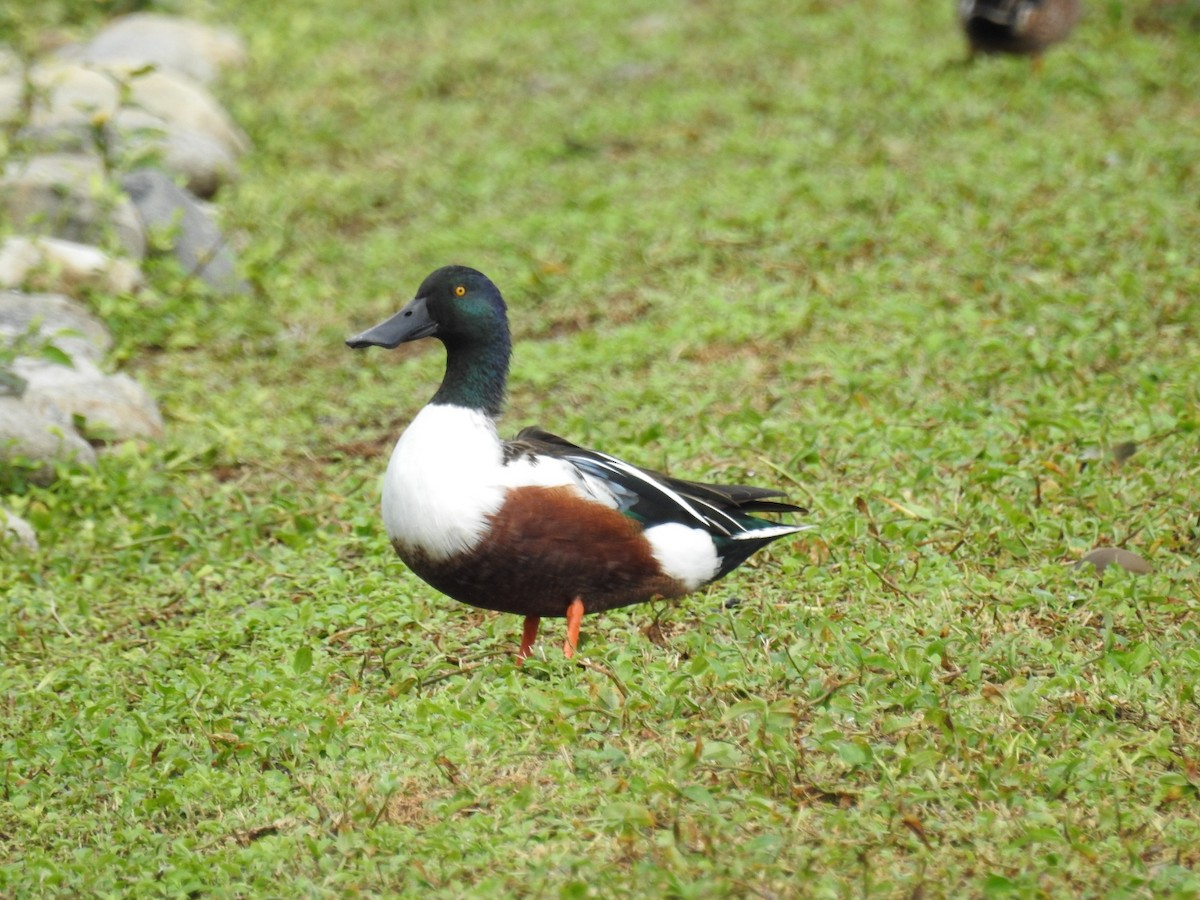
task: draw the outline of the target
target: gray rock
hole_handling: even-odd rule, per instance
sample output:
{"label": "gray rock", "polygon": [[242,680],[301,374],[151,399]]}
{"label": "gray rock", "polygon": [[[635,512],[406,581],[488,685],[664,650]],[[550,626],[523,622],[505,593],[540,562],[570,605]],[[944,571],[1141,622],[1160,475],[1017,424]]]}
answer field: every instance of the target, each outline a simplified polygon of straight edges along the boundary
{"label": "gray rock", "polygon": [[86,308],[64,296],[53,294],[30,294],[13,291],[2,291],[0,295],[0,345],[10,344],[13,337],[25,334],[36,320],[39,324],[38,337],[50,342],[74,359],[80,359],[95,363],[100,361],[112,346],[112,338],[107,327]]}
{"label": "gray rock", "polygon": [[201,131],[175,126],[166,129],[154,127],[154,116],[135,110],[125,110],[118,116],[119,130],[114,139],[126,160],[141,160],[144,164],[151,161],[173,175],[181,177],[188,191],[198,197],[207,198],[214,196],[221,187],[234,181],[237,174],[237,157],[226,144]]}
{"label": "gray rock", "polygon": [[164,233],[169,237],[172,253],[186,271],[195,274],[219,294],[241,293],[249,290],[246,282],[237,275],[235,261],[223,234],[201,203],[187,191],[180,188],[161,170],[147,168],[128,173],[120,183],[128,193],[148,232]]}
{"label": "gray rock", "polygon": [[21,61],[17,54],[8,49],[8,48],[0,44],[0,74],[14,74],[19,73],[21,66]]}
{"label": "gray rock", "polygon": [[[16,62],[14,57],[5,57],[2,45],[0,48],[0,122],[8,125],[17,122],[21,111],[22,81],[20,75],[22,70],[20,62]],[[8,58],[14,60],[12,64],[7,63]]]}
{"label": "gray rock", "polygon": [[29,523],[15,514],[0,507],[0,542],[6,542],[22,546],[31,550],[37,550],[39,546],[35,531]]}
{"label": "gray rock", "polygon": [[142,274],[139,268],[129,260],[115,258],[95,247],[50,237],[32,238],[14,235],[0,244],[0,289],[32,286],[40,290],[61,291],[76,294],[82,289],[91,288],[113,293],[130,293],[142,285]]}
{"label": "gray rock", "polygon": [[21,101],[22,87],[20,79],[13,77],[0,79],[0,120],[15,122],[21,126],[18,132],[23,141],[45,152],[81,153],[94,156],[96,151],[93,125],[102,125],[110,119],[119,102],[119,89],[115,81],[99,72],[85,69],[81,66],[56,65],[35,64],[28,73],[36,89],[35,102],[27,117],[22,119]]}
{"label": "gray rock", "polygon": [[16,397],[0,395],[0,466],[18,461],[35,466],[29,477],[38,484],[49,484],[55,478],[54,463],[65,462],[94,466],[96,462],[95,450],[73,429],[69,418],[59,410],[49,409],[44,412],[34,409]]}
{"label": "gray rock", "polygon": [[[153,157],[172,172],[184,175],[190,188],[200,196],[209,196],[236,175],[236,159],[250,147],[248,139],[205,88],[181,75],[166,71],[139,72],[115,62],[98,69],[81,64],[59,62],[35,65],[30,75],[38,89],[38,101],[19,131],[21,138],[44,151],[83,153],[96,150],[98,134],[107,142],[110,158],[126,162],[131,159]],[[20,83],[16,78],[0,79],[0,119],[13,119],[19,113]],[[122,98],[121,83],[127,86],[128,95]]]}
{"label": "gray rock", "polygon": [[[181,128],[168,129],[158,118],[136,111],[125,111],[120,118],[122,131],[111,121],[104,127],[106,139],[123,164],[147,165],[152,162],[183,178],[188,189],[198,197],[208,198],[214,196],[221,187],[234,181],[237,174],[236,158],[223,146],[208,135]],[[40,152],[92,155],[94,138],[88,125],[81,120],[42,128],[26,127],[20,131],[20,140],[38,148]]]}
{"label": "gray rock", "polygon": [[52,415],[54,410],[84,418],[86,431],[98,437],[114,440],[161,437],[163,430],[163,422],[157,406],[146,390],[129,376],[122,374],[107,375],[87,358],[74,358],[72,367],[37,359],[21,357],[12,364],[13,371],[27,382],[22,399],[26,406],[43,415]]}
{"label": "gray rock", "polygon": [[[143,387],[124,374],[107,375],[96,365],[112,344],[108,329],[88,311],[70,299],[55,295],[29,295],[16,292],[0,292],[0,343],[11,343],[11,336],[26,333],[34,321],[38,323],[38,336],[49,340],[70,357],[71,366],[30,354],[19,356],[6,367],[24,383],[19,397],[2,398],[19,402],[30,422],[42,420],[67,428],[76,441],[67,440],[70,447],[83,440],[72,429],[73,416],[83,417],[90,432],[110,439],[153,438],[162,435],[163,423],[158,407]],[[19,444],[47,453],[45,445],[24,434]],[[32,458],[51,461],[61,457],[51,454]],[[90,446],[84,442],[89,457],[95,459]],[[35,436],[47,429],[34,426]],[[0,429],[0,443],[7,433]],[[67,329],[74,334],[60,334]]]}
{"label": "gray rock", "polygon": [[0,207],[6,209],[11,223],[23,231],[51,235],[80,243],[104,245],[110,233],[128,255],[139,260],[145,255],[145,237],[140,220],[131,202],[114,189],[106,192],[103,167],[97,158],[71,154],[49,154],[7,164],[0,176]]}
{"label": "gray rock", "polygon": [[[202,86],[174,73],[153,71],[129,79],[131,94],[129,106],[117,113],[118,122],[125,112],[141,110],[158,117],[168,124],[169,129],[181,129],[207,135],[227,150],[230,154],[239,155],[245,153],[250,147],[249,139],[236,125],[215,98]],[[111,70],[120,74],[123,70]]]}
{"label": "gray rock", "polygon": [[160,147],[160,157],[165,168],[183,177],[188,190],[198,197],[212,198],[221,187],[234,181],[237,173],[236,158],[221,145],[208,136],[198,132],[176,129],[165,136]]}
{"label": "gray rock", "polygon": [[137,13],[115,20],[85,44],[65,49],[60,56],[90,62],[125,62],[139,65],[153,64],[179,72],[201,83],[210,83],[222,68],[243,65],[247,59],[246,45],[233,31],[215,28],[184,19],[153,13]]}

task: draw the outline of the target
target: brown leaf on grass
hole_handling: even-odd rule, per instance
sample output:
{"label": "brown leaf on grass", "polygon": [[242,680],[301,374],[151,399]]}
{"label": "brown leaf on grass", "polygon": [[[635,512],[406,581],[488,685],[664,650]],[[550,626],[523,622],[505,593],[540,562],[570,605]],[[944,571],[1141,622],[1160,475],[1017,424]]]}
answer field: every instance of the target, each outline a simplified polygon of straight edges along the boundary
{"label": "brown leaf on grass", "polygon": [[864,498],[857,495],[854,499],[854,503],[857,510],[866,520],[869,533],[873,536],[877,537],[879,533],[877,528],[871,515],[870,510]]}
{"label": "brown leaf on grass", "polygon": [[664,636],[662,627],[656,619],[643,629],[643,633],[650,641],[658,646],[663,647],[667,646],[667,641]]}
{"label": "brown leaf on grass", "polygon": [[922,822],[917,816],[909,814],[901,817],[901,822],[907,828],[928,848],[932,846]]}
{"label": "brown leaf on grass", "polygon": [[234,831],[232,835],[235,841],[243,846],[248,846],[252,843],[262,838],[278,834],[291,825],[290,820],[282,819],[275,822],[260,826]]}
{"label": "brown leaf on grass", "polygon": [[1086,564],[1094,566],[1097,575],[1101,576],[1109,565],[1115,565],[1135,574],[1148,574],[1151,570],[1151,566],[1141,557],[1135,553],[1121,548],[1113,547],[1099,547],[1087,553],[1076,563],[1075,568],[1079,568]]}

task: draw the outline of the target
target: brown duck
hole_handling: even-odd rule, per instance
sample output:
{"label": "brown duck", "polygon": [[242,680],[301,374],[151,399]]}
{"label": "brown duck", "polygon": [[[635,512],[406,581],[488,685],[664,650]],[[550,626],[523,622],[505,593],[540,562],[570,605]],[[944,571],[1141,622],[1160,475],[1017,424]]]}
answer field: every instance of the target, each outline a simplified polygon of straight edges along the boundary
{"label": "brown duck", "polygon": [[958,17],[967,38],[972,58],[979,54],[1009,54],[1031,56],[1039,66],[1042,54],[1051,46],[1067,38],[1079,20],[1082,10],[1080,0],[959,0],[957,5]]}

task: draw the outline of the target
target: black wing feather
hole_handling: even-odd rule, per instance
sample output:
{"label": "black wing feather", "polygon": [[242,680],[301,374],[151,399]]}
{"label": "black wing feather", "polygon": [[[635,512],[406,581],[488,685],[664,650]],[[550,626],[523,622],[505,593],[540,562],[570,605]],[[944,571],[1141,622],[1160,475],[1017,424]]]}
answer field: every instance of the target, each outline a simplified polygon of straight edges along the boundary
{"label": "black wing feather", "polygon": [[[622,487],[638,497],[628,510],[645,521],[671,521],[681,519],[679,502],[671,495],[676,494],[710,514],[693,509],[694,516],[726,533],[743,530],[744,524],[737,521],[736,515],[754,512],[790,513],[805,514],[806,508],[771,498],[784,497],[781,491],[753,486],[716,484],[678,479],[650,469],[634,466],[601,453],[589,450],[533,425],[521,430],[514,440],[505,443],[505,459],[540,455],[566,459],[589,474]],[[621,466],[641,474],[635,481]],[[658,482],[660,489],[654,490],[646,482]]]}

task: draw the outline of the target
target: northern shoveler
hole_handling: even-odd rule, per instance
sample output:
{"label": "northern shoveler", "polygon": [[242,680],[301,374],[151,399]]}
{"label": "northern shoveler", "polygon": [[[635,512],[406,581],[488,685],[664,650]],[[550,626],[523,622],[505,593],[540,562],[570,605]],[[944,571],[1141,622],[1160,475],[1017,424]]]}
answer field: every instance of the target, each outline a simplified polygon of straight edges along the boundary
{"label": "northern shoveler", "polygon": [[508,442],[499,437],[496,425],[506,390],[512,344],[505,302],[494,283],[475,269],[452,265],[431,273],[421,285],[415,298],[388,320],[345,341],[350,348],[385,347],[435,336],[447,351],[446,373],[439,389],[401,435],[390,458],[382,491],[382,518],[396,553],[420,578],[452,598],[482,608],[525,616],[518,663],[529,655],[542,617],[567,617],[565,655],[570,658],[577,648],[581,616],[659,598],[676,598],[722,577],[770,542],[810,527],[781,524],[748,515],[753,512],[802,513],[807,510],[776,499],[781,493],[764,488],[696,483],[672,478],[578,446],[532,426]]}
{"label": "northern shoveler", "polygon": [[1080,18],[1082,10],[1080,0],[958,0],[957,7],[958,17],[967,38],[971,55],[1001,53],[1033,56],[1036,66],[1047,48],[1069,36]]}

